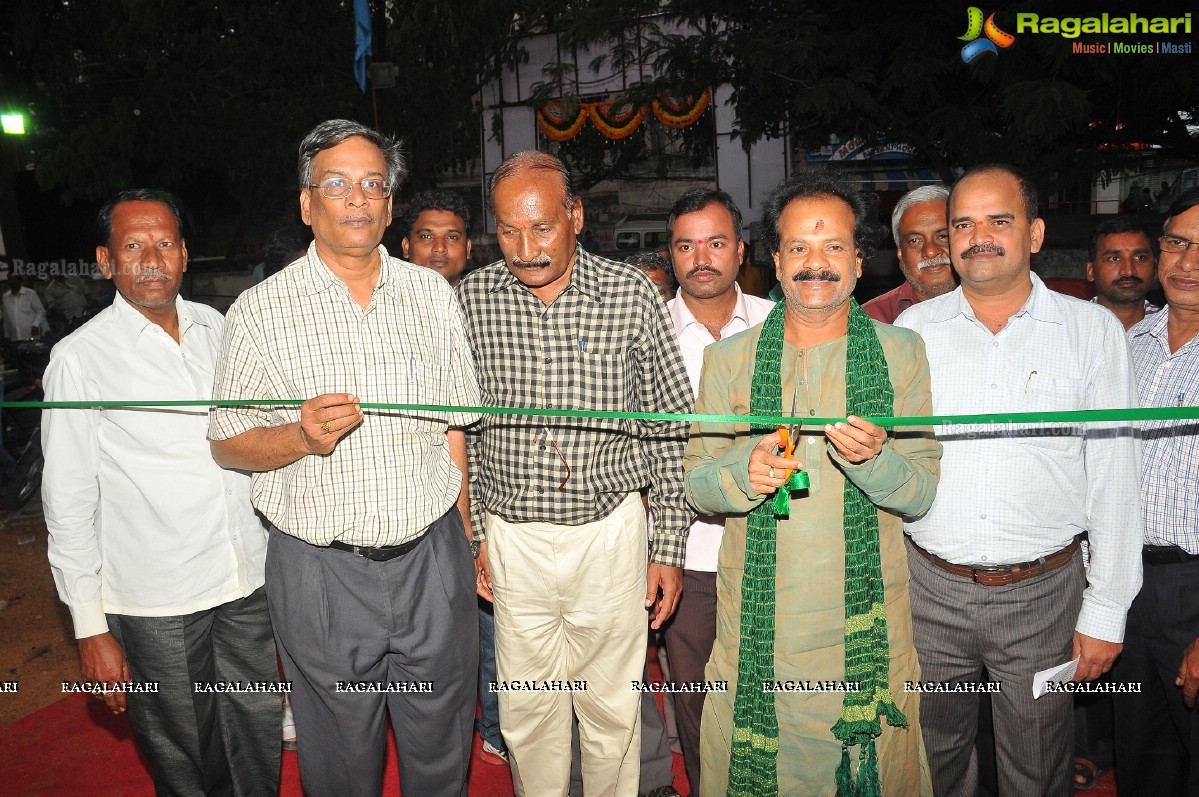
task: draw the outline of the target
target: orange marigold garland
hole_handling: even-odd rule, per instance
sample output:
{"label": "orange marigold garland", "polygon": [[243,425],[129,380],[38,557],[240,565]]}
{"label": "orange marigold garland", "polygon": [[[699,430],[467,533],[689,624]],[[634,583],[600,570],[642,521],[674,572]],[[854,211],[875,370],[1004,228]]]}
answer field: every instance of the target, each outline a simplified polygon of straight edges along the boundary
{"label": "orange marigold garland", "polygon": [[[588,111],[594,125],[604,136],[612,140],[620,140],[628,137],[637,129],[645,117],[647,112],[646,106],[625,103],[620,105],[610,102],[603,103],[586,103]],[[611,112],[613,108],[620,108],[616,113]]]}
{"label": "orange marigold garland", "polygon": [[557,101],[549,101],[537,111],[538,124],[544,134],[549,138],[558,142],[564,142],[575,137],[581,129],[588,115],[587,108],[579,106],[573,119],[566,118],[563,114],[562,104]]}
{"label": "orange marigold garland", "polygon": [[[560,143],[575,138],[589,117],[602,135],[612,140],[621,140],[630,136],[644,120],[649,110],[646,105],[636,105],[625,102],[602,102],[578,103],[576,113],[571,117],[561,101],[548,101],[537,112],[538,126],[547,137]],[[695,123],[710,105],[712,94],[709,88],[697,98],[678,101],[666,94],[652,102],[653,115],[665,126],[680,129]]]}
{"label": "orange marigold garland", "polygon": [[684,128],[694,123],[707,109],[711,101],[711,90],[707,89],[694,101],[690,98],[683,102],[677,102],[667,94],[653,101],[652,105],[654,115],[663,125],[674,128]]}

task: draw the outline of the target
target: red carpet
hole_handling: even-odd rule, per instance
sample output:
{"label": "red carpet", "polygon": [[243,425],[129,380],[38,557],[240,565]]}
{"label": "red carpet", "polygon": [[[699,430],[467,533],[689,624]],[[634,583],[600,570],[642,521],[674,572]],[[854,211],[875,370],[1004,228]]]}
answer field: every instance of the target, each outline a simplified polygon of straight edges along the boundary
{"label": "red carpet", "polygon": [[[0,730],[0,797],[87,795],[91,797],[153,797],[154,791],[148,770],[136,750],[126,716],[115,717],[97,701],[84,695],[72,695]],[[512,797],[513,791],[508,769],[478,762],[477,755],[481,745],[476,733],[469,789],[470,797]],[[281,796],[298,797],[302,794],[295,752],[284,752]],[[400,796],[394,739],[390,735],[384,797]],[[674,769],[677,788],[686,793],[681,755],[675,755]]]}
{"label": "red carpet", "polygon": [[[150,776],[136,749],[125,716],[113,717],[99,702],[82,695],[72,695],[0,730],[0,797],[87,795],[94,797],[154,797]],[[471,797],[511,797],[513,792],[507,768],[483,764],[476,759],[481,742],[476,737],[469,791]],[[296,797],[302,796],[295,752],[284,752],[281,796]],[[389,733],[389,747],[384,796],[399,797],[394,742]],[[1113,773],[1107,773],[1093,791],[1075,793],[1089,797],[1117,797]],[[687,793],[681,755],[674,755],[675,786],[683,793]]]}

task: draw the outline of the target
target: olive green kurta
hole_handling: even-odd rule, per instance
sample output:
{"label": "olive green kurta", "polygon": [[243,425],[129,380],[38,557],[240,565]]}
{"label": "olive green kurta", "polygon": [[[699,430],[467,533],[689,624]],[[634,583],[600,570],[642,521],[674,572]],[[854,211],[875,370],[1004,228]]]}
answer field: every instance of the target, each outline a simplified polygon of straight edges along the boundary
{"label": "olive green kurta", "polygon": [[[885,796],[902,797],[932,794],[919,726],[918,695],[904,692],[904,682],[919,680],[919,667],[912,639],[906,557],[900,516],[924,513],[934,500],[941,448],[928,428],[894,431],[879,456],[854,466],[841,459],[826,442],[821,427],[803,428],[794,456],[809,472],[810,489],[794,495],[789,519],[779,521],[777,549],[775,678],[779,681],[844,682],[844,578],[843,489],[847,475],[879,508],[880,545],[890,645],[890,681],[895,701],[911,723],[906,729],[885,728],[877,743],[880,776]],[[749,485],[747,465],[758,435],[750,435],[748,425],[696,424],[688,445],[685,459],[687,500],[702,514],[729,514],[718,563],[717,636],[705,679],[729,681],[728,693],[710,692],[705,702],[701,736],[701,795],[713,797],[726,794],[736,684],[746,526],[745,514],[766,498]],[[780,795],[833,795],[841,747],[830,731],[841,713],[842,692],[782,692],[775,695],[780,737],[778,772]],[[844,417],[846,337],[805,350],[784,343],[781,406],[787,415],[795,394],[795,415]],[[761,325],[707,348],[696,413],[748,414],[755,355]],[[931,412],[930,379],[923,341],[911,331],[873,322],[884,351],[894,392],[894,415],[926,415]]]}

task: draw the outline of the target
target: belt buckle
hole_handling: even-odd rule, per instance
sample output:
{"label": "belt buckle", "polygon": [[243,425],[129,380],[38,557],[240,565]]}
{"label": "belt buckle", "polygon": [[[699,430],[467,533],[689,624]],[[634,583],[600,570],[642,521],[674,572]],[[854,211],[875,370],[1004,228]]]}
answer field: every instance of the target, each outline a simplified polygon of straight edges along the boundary
{"label": "belt buckle", "polygon": [[986,576],[994,576],[1011,575],[1012,571],[1010,566],[995,566],[977,567],[971,566],[971,579],[973,583],[979,584],[985,586],[992,586],[979,580],[980,573]]}

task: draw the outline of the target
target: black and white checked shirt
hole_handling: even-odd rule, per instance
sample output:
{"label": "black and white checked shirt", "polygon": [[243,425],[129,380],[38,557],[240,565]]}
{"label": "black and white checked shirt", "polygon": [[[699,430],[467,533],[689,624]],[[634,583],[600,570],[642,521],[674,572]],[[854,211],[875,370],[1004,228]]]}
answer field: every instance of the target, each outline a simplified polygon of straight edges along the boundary
{"label": "black and white checked shirt", "polygon": [[[243,293],[229,310],[225,324],[222,359],[215,374],[214,399],[307,399],[325,393],[350,393],[367,402],[479,406],[478,386],[457,299],[446,281],[436,272],[393,258],[380,246],[381,276],[365,311],[351,296],[346,286],[318,258],[313,244],[307,254],[275,276]],[[335,540],[362,546],[395,546],[415,538],[450,508],[460,493],[461,475],[449,456],[446,429],[470,424],[479,416],[464,412],[413,414],[367,411],[363,423],[344,437],[329,456],[307,456],[281,469],[253,474],[253,503],[279,530],[321,547]],[[297,406],[278,408],[213,408],[210,418],[209,439],[223,440],[258,427],[271,427],[299,421]]]}
{"label": "black and white checked shirt", "polygon": [[[470,343],[477,365],[484,406],[659,412],[691,412],[692,394],[672,323],[657,288],[639,270],[578,250],[569,286],[547,307],[500,261],[470,275],[458,286]],[[676,422],[486,415],[470,439],[472,523],[476,537],[484,537],[483,508],[511,522],[549,522],[573,526],[603,519],[629,494],[647,486],[654,524],[653,563],[683,566],[687,529],[694,516],[684,498],[682,460],[688,425]]]}

